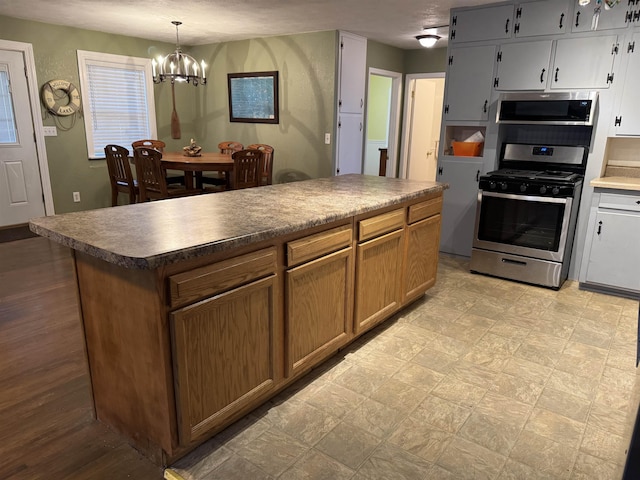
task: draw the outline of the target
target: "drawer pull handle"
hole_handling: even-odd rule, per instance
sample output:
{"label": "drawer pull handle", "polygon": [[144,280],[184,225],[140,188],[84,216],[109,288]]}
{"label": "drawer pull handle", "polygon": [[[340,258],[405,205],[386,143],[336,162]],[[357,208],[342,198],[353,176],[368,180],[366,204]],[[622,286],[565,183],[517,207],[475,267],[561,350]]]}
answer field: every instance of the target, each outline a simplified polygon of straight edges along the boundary
{"label": "drawer pull handle", "polygon": [[635,202],[636,204],[640,205],[640,200],[639,200]]}
{"label": "drawer pull handle", "polygon": [[527,264],[527,263],[523,261],[519,261],[505,258],[500,259],[503,263],[507,263],[517,265],[526,266]]}
{"label": "drawer pull handle", "polygon": [[600,221],[599,220],[598,225],[597,235],[600,235],[601,234],[602,226],[602,221]]}

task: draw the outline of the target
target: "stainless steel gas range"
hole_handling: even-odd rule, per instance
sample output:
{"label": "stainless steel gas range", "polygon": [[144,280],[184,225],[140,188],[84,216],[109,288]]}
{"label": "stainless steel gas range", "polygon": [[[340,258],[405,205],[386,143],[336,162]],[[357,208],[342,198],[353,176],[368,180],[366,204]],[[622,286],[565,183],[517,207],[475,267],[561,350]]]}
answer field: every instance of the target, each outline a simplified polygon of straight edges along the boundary
{"label": "stainless steel gas range", "polygon": [[471,271],[558,289],[567,278],[588,151],[587,147],[577,146],[537,145],[508,143],[502,146],[499,162],[499,169],[480,177],[474,237],[470,266]]}

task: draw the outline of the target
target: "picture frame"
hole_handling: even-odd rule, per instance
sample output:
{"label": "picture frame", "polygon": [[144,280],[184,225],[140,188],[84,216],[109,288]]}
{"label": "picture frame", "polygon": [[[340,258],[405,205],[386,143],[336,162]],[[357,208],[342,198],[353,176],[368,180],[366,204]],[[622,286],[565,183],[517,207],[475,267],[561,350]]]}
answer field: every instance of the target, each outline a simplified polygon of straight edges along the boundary
{"label": "picture frame", "polygon": [[229,117],[231,122],[279,124],[278,79],[278,71],[269,71],[267,72],[233,73],[228,73]]}

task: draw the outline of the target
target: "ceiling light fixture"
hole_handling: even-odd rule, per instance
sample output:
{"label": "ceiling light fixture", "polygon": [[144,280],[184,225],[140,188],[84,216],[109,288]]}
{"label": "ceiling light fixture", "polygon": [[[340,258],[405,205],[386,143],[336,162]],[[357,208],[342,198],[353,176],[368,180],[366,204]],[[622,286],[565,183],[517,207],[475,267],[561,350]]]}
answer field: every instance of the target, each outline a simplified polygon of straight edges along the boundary
{"label": "ceiling light fixture", "polygon": [[433,47],[436,43],[441,37],[438,35],[430,34],[426,34],[424,35],[419,35],[415,37],[419,42],[422,47],[429,48]]}
{"label": "ceiling light fixture", "polygon": [[176,26],[176,50],[172,53],[164,57],[160,56],[156,59],[152,59],[152,71],[154,83],[160,83],[170,79],[172,85],[175,81],[182,82],[186,82],[196,86],[200,83],[204,85],[207,83],[205,70],[206,65],[203,59],[199,65],[194,57],[182,52],[179,41],[178,28],[183,22],[178,21],[170,22]]}

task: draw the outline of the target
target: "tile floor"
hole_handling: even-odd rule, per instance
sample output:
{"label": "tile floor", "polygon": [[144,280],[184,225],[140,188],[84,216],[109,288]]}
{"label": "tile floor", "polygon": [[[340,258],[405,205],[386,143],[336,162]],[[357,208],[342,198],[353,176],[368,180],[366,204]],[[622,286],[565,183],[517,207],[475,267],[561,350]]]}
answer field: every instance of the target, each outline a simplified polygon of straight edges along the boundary
{"label": "tile floor", "polygon": [[576,282],[566,282],[561,290],[555,291],[469,273],[466,259],[442,256],[436,285],[426,296],[350,346],[297,383],[175,464],[169,471],[187,480],[324,479],[328,480],[403,479],[584,479],[604,480],[621,478],[628,436],[627,412],[636,373],[635,364],[638,302],[578,290]]}

